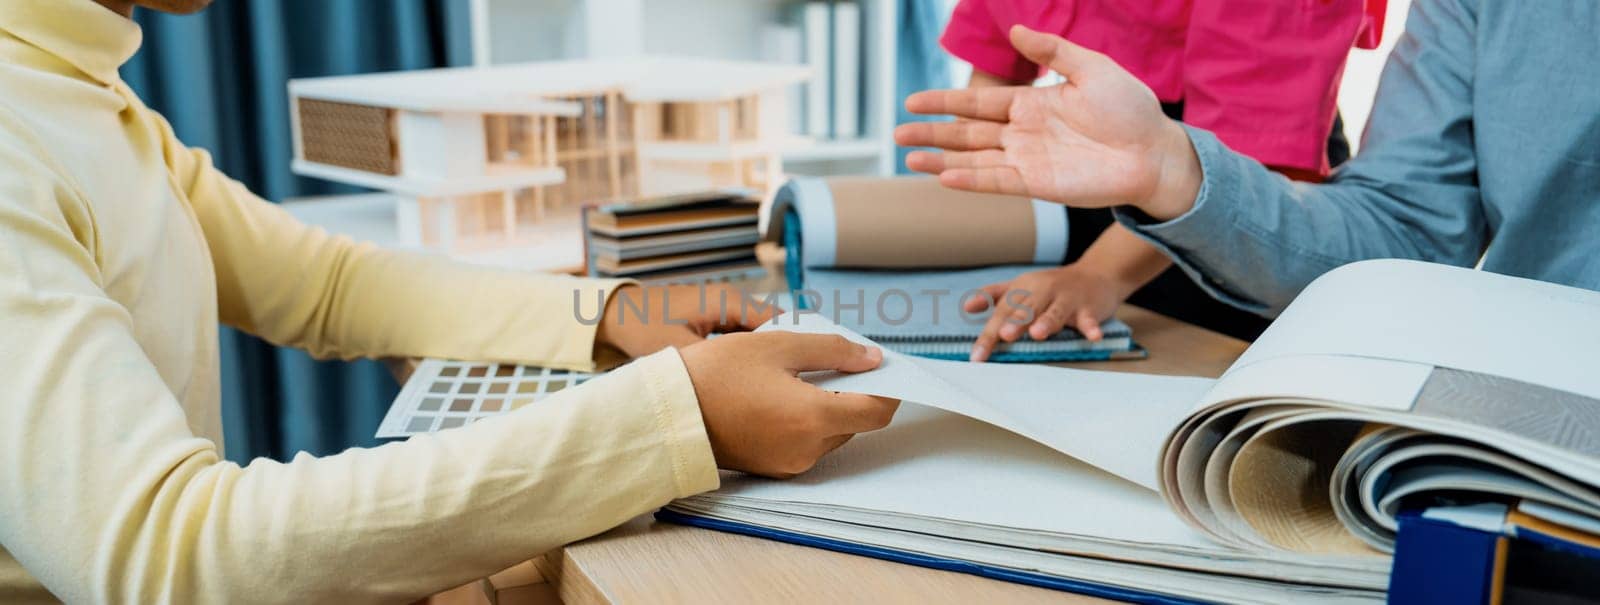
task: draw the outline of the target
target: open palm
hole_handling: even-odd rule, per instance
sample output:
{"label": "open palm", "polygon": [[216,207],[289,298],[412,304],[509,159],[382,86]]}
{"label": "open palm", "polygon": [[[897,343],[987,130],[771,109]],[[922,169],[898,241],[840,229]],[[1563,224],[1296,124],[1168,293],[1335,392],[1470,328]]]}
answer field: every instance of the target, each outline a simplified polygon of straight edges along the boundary
{"label": "open palm", "polygon": [[896,141],[902,145],[938,147],[944,152],[914,152],[906,162],[911,169],[939,175],[942,183],[952,188],[1029,196],[1082,208],[1144,203],[1197,183],[1186,182],[1193,152],[1181,127],[1163,115],[1156,97],[1146,86],[1107,57],[1053,36],[1017,27],[1012,33],[1012,42],[1026,57],[1067,77],[1066,83],[1048,87],[1014,87],[932,91],[912,95],[905,104],[911,112],[927,114],[952,114],[963,120],[906,124],[896,129]]}

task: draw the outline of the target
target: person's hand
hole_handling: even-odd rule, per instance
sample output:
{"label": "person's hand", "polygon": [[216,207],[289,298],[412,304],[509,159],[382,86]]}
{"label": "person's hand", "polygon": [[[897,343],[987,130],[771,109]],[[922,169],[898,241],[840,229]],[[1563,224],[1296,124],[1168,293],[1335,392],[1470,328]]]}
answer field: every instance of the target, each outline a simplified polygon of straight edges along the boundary
{"label": "person's hand", "polygon": [[1113,316],[1116,309],[1139,286],[1079,263],[1027,273],[1006,282],[990,284],[981,288],[986,296],[973,296],[962,302],[966,313],[979,313],[989,308],[992,300],[995,308],[971,351],[970,358],[974,363],[987,360],[1000,341],[1014,342],[1026,335],[1036,340],[1044,340],[1070,326],[1092,341],[1098,341],[1104,336],[1099,324]]}
{"label": "person's hand", "polygon": [[1028,196],[1078,207],[1133,205],[1159,220],[1174,218],[1193,205],[1202,178],[1198,161],[1182,127],[1164,116],[1151,89],[1107,57],[1057,37],[1016,26],[1011,31],[1011,43],[1024,56],[1065,76],[1066,83],[1048,87],[1021,86],[916,92],[906,100],[907,109],[918,114],[949,114],[968,119],[946,122],[915,122],[896,127],[895,138],[899,145],[937,147],[945,152],[914,151],[906,158],[909,169],[938,175],[942,185],[957,189]]}
{"label": "person's hand", "polygon": [[886,427],[898,407],[898,401],[860,394],[829,392],[802,381],[798,372],[821,370],[860,372],[876,368],[882,362],[882,351],[833,335],[772,332],[726,335],[679,350],[690,375],[718,467],[784,479],[810,469],[822,455],[840,446],[856,433]]}
{"label": "person's hand", "polygon": [[616,289],[608,298],[596,334],[596,343],[611,345],[631,357],[641,357],[668,347],[685,347],[701,341],[711,332],[731,332],[752,330],[771,319],[778,311],[773,305],[764,306],[733,287],[723,284],[660,286],[642,286],[629,284]]}

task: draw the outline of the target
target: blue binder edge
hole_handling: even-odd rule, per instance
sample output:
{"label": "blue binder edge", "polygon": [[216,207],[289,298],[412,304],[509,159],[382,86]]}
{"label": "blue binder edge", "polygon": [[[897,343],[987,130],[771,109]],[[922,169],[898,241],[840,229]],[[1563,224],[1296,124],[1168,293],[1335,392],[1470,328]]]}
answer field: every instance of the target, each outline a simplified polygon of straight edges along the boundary
{"label": "blue binder edge", "polygon": [[1493,600],[1492,589],[1495,573],[1495,559],[1503,536],[1424,517],[1421,510],[1403,511],[1398,517],[1399,527],[1388,589],[1388,602],[1399,605],[1412,604],[1474,603],[1485,604]]}
{"label": "blue binder edge", "polygon": [[659,521],[750,536],[924,567],[973,575],[1003,581],[1115,600],[1153,605],[1176,605],[1203,604],[1207,602],[1112,586],[976,564],[970,562],[783,531],[749,524],[695,516],[660,508],[654,516]]}

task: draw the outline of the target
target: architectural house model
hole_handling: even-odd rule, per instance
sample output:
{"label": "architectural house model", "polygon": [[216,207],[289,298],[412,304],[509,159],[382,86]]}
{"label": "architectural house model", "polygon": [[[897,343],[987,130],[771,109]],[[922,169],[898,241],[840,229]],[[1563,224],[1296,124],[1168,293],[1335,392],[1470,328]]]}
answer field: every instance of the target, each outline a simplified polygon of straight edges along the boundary
{"label": "architectural house model", "polygon": [[724,187],[742,187],[765,192],[780,184],[780,152],[805,142],[792,135],[786,89],[809,76],[802,66],[705,60],[651,59],[551,62],[489,67],[441,69],[293,80],[289,83],[296,173],[388,191],[398,196],[397,228],[407,243],[444,249],[492,247],[515,242],[553,208]]}

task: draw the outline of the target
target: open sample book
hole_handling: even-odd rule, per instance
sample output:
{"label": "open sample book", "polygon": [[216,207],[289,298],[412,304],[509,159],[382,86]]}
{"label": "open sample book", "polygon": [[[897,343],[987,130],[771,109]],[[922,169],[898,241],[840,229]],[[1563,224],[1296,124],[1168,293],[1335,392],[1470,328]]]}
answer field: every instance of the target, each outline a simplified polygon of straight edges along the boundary
{"label": "open sample book", "polygon": [[[1453,267],[1406,261],[1370,261],[1339,268],[1312,283],[1220,379],[1211,379],[943,361],[886,352],[881,368],[862,374],[817,373],[806,378],[827,389],[898,397],[907,402],[888,429],[859,435],[801,477],[784,482],[728,473],[719,491],[676,501],[658,514],[661,519],[1062,589],[1142,602],[1333,602],[1382,600],[1400,509],[1479,501],[1534,501],[1556,524],[1600,520],[1600,293]],[[766,329],[837,333],[868,342],[816,315],[795,314]]]}

